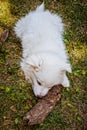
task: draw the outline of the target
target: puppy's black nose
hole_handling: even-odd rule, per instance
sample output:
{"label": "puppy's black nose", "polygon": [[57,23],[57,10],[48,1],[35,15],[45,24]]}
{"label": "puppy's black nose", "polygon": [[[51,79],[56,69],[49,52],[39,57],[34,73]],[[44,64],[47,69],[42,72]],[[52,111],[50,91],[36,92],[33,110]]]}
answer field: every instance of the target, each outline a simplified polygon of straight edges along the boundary
{"label": "puppy's black nose", "polygon": [[37,95],[37,98],[42,98],[44,96],[40,95]]}

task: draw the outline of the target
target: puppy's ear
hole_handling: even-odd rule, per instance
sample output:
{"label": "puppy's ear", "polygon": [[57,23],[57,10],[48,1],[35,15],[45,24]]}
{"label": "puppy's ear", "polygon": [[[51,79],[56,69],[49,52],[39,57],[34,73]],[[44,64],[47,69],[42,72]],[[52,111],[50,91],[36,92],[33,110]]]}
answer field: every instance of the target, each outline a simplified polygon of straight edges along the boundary
{"label": "puppy's ear", "polygon": [[33,55],[29,57],[26,59],[26,64],[28,64],[31,68],[32,70],[39,71],[41,67],[42,63],[42,61],[40,57],[36,55]]}
{"label": "puppy's ear", "polygon": [[64,63],[62,66],[62,70],[65,71],[69,72],[70,74],[72,72],[71,67],[72,66],[68,63]]}

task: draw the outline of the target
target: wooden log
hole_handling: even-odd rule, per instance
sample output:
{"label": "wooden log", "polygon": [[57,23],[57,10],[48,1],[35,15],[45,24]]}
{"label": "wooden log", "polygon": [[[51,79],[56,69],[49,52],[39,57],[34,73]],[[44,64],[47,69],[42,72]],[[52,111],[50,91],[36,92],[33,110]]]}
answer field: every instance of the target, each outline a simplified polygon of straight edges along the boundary
{"label": "wooden log", "polygon": [[26,114],[23,119],[24,120],[28,121],[28,125],[33,125],[42,123],[48,115],[53,109],[58,101],[59,101],[61,97],[62,85],[57,85],[55,86],[50,90],[46,96],[41,99],[39,99],[37,104],[27,113]]}

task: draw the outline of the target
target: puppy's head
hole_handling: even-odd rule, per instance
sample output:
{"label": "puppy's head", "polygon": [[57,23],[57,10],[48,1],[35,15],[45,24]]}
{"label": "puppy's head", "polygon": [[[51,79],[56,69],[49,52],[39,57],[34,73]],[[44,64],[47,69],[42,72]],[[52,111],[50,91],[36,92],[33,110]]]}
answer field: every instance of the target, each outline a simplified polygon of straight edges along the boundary
{"label": "puppy's head", "polygon": [[65,85],[68,86],[69,84],[68,78],[66,78],[65,73],[66,71],[70,72],[71,70],[70,64],[68,63],[66,63],[57,58],[57,56],[56,55],[48,54],[44,53],[46,54],[40,53],[42,54],[34,55],[33,55],[29,57],[26,60],[25,58],[21,64],[21,66],[25,74],[26,78],[26,79],[30,80],[30,81],[32,84],[33,89],[35,96],[40,97],[41,97],[45,96],[52,87],[53,86],[59,84]]}

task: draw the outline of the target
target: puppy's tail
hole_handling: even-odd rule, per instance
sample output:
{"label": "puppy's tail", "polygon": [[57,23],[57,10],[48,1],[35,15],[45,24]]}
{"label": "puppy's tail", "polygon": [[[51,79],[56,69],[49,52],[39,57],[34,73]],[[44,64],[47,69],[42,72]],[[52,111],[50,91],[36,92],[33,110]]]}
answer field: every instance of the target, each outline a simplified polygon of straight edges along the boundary
{"label": "puppy's tail", "polygon": [[[27,19],[30,19],[29,14],[27,16],[20,19],[16,24],[14,28],[14,31],[17,36],[21,39],[23,38],[21,37],[25,34],[23,33],[26,32],[27,28],[26,23],[27,25],[27,21],[30,21]],[[36,11],[39,12],[43,12],[44,10],[44,1],[41,5],[36,8]]]}
{"label": "puppy's tail", "polygon": [[17,20],[19,21],[15,24],[14,31],[18,38],[19,37],[21,40],[22,38],[22,37],[26,29],[26,23],[24,19],[24,18],[19,19],[21,20]]}
{"label": "puppy's tail", "polygon": [[36,11],[41,12],[45,11],[44,10],[44,1],[41,5],[36,8]]}

